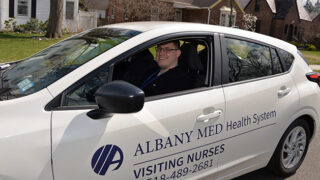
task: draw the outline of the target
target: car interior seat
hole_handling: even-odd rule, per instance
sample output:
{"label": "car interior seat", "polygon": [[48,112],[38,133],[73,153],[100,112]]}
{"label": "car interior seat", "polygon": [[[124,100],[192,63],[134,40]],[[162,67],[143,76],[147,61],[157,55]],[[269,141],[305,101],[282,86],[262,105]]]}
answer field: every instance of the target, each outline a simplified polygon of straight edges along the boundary
{"label": "car interior seat", "polygon": [[127,66],[126,70],[123,75],[122,80],[126,81],[134,85],[139,87],[142,83],[145,73],[150,69],[156,68],[157,66],[157,64],[153,56],[149,50],[147,49],[146,49],[142,51],[134,55],[133,55],[129,61],[130,65],[128,66]]}
{"label": "car interior seat", "polygon": [[201,87],[205,85],[205,69],[203,64],[202,63],[197,51],[197,47],[195,44],[186,42],[180,47],[181,53],[181,54],[178,61],[179,65],[180,66],[192,76],[194,85],[194,88]]}

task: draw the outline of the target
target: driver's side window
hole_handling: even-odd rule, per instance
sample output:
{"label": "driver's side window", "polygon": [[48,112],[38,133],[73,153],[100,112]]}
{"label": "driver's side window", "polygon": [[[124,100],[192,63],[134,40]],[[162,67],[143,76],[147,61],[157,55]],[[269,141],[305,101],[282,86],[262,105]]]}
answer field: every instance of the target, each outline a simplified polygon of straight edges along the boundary
{"label": "driver's side window", "polygon": [[[170,93],[208,86],[209,84],[207,68],[209,63],[209,57],[208,50],[209,46],[205,40],[193,38],[194,39],[185,39],[175,40],[179,45],[179,47],[171,46],[170,41],[161,42],[160,44],[155,44],[136,53],[109,66],[105,65],[101,67],[92,75],[87,77],[80,83],[71,88],[69,92],[65,92],[64,98],[62,98],[62,106],[81,106],[94,105],[96,104],[94,94],[97,89],[104,84],[110,81],[122,80],[132,84],[142,89],[147,97],[150,96],[160,95]],[[167,58],[176,58],[177,63],[176,67],[172,67],[167,71],[161,74],[161,70],[166,66],[157,62]]]}
{"label": "driver's side window", "polygon": [[63,106],[77,106],[90,105],[94,105],[96,104],[94,96],[95,91],[101,86],[106,83],[108,82],[109,74],[109,67],[104,67],[99,69],[101,70],[96,74],[90,77],[87,81],[83,81],[83,83],[81,83],[74,88],[63,97],[65,97],[63,101]]}

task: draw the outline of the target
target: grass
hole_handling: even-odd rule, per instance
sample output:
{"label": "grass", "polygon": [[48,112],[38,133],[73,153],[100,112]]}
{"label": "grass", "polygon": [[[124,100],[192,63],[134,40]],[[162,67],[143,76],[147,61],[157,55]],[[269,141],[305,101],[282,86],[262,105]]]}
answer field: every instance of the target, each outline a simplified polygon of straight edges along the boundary
{"label": "grass", "polygon": [[315,64],[320,65],[320,51],[307,51],[301,50],[301,51],[304,55],[308,61],[310,65],[311,64]]}
{"label": "grass", "polygon": [[36,34],[22,33],[18,34],[14,33],[0,33],[0,63],[14,61],[28,57],[53,44],[64,39],[65,38],[69,37],[71,35],[65,35],[61,38],[59,39],[46,39],[43,34]]}
{"label": "grass", "polygon": [[[19,34],[13,33],[0,33],[0,63],[14,61],[28,57],[53,44],[58,42],[65,38],[69,37],[71,35],[65,35],[59,39],[51,39],[47,40],[43,34],[35,34],[23,33]],[[320,51],[305,51],[301,50],[301,51],[307,59],[310,64],[316,64],[320,65]],[[155,50],[151,48],[150,50],[155,56]]]}

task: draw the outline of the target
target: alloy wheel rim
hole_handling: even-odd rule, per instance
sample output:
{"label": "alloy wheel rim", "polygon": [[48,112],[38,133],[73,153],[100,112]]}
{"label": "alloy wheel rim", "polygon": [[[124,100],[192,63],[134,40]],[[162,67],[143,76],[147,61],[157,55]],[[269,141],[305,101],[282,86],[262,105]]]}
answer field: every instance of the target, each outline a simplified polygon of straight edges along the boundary
{"label": "alloy wheel rim", "polygon": [[300,161],[305,151],[306,145],[306,133],[303,127],[298,126],[291,130],[287,137],[286,138],[282,148],[281,155],[281,161],[283,166],[287,169],[289,169],[295,167]]}

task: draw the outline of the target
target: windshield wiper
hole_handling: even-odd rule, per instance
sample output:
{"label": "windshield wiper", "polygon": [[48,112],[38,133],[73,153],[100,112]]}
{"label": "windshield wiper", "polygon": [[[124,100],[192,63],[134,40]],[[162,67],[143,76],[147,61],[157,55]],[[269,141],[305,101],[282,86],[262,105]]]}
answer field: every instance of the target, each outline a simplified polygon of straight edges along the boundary
{"label": "windshield wiper", "polygon": [[5,69],[6,69],[12,65],[10,64],[0,64],[0,71],[4,70]]}
{"label": "windshield wiper", "polygon": [[3,92],[7,91],[6,88],[3,87],[4,83],[3,81],[4,79],[4,73],[6,72],[5,70],[9,68],[11,65],[12,64],[0,64],[0,95],[4,93]]}

